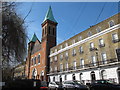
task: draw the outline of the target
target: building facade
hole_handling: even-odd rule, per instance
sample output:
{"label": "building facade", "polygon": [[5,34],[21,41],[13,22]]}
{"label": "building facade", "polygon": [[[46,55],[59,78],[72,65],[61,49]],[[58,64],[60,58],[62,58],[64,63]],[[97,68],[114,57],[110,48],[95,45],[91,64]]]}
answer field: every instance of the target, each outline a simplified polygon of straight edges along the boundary
{"label": "building facade", "polygon": [[95,80],[104,79],[108,79],[114,82],[119,83],[120,83],[120,24],[119,19],[120,13],[117,14],[97,24],[78,34],[65,41],[54,47],[50,49],[50,71],[48,75],[50,81],[55,81],[74,80],[79,80],[86,84],[86,83],[90,83]]}
{"label": "building facade", "polygon": [[38,39],[36,35],[34,34],[32,39],[31,40],[28,44],[28,55],[26,63],[26,72],[27,78],[32,79],[39,79],[43,81],[44,80],[48,81],[46,80],[48,80],[47,76],[49,69],[49,56],[50,48],[53,48],[51,47],[56,46],[56,31],[57,23],[53,16],[53,15],[51,7],[50,6],[46,14],[45,18],[42,23],[41,25],[42,27],[42,37],[41,41],[39,40]]}
{"label": "building facade", "polygon": [[25,79],[26,78],[25,73],[25,69],[26,63],[24,62],[20,63],[22,64],[17,65],[14,69],[14,78],[17,79]]}

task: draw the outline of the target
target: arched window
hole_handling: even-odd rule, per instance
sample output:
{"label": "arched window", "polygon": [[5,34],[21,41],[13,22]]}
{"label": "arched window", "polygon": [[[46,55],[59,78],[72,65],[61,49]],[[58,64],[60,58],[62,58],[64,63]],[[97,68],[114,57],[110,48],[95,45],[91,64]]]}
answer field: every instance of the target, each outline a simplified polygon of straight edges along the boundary
{"label": "arched window", "polygon": [[93,70],[91,73],[91,82],[94,82],[96,80],[95,73]]}
{"label": "arched window", "polygon": [[67,80],[67,75],[65,75],[64,79]]}
{"label": "arched window", "polygon": [[75,74],[72,75],[73,80],[76,80]]}
{"label": "arched window", "polygon": [[50,34],[50,29],[51,29],[49,25],[48,30],[48,34]]}
{"label": "arched window", "polygon": [[34,68],[32,72],[32,78],[35,79],[36,79],[37,74],[37,70]]}
{"label": "arched window", "polygon": [[111,27],[115,25],[114,21],[112,20],[110,21],[109,22],[109,26]]}
{"label": "arched window", "polygon": [[102,79],[107,79],[107,75],[105,70],[102,70],[101,73]]}
{"label": "arched window", "polygon": [[55,35],[55,29],[53,27],[53,35]]}
{"label": "arched window", "polygon": [[38,63],[40,63],[40,55],[38,55]]}
{"label": "arched window", "polygon": [[60,74],[59,80],[60,78],[60,82],[62,82],[62,78]]}
{"label": "arched window", "polygon": [[82,77],[83,73],[80,73],[80,80],[82,83]]}
{"label": "arched window", "polygon": [[55,77],[53,77],[53,81],[55,82]]}

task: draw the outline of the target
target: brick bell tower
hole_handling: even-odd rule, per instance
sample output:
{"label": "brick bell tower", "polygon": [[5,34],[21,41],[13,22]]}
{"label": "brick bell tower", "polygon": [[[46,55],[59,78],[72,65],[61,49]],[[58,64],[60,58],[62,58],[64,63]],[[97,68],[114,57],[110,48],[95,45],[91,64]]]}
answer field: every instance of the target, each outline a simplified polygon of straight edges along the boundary
{"label": "brick bell tower", "polygon": [[42,41],[41,39],[42,43],[42,48],[43,46],[45,53],[44,51],[45,58],[45,62],[46,70],[44,72],[44,76],[47,76],[43,78],[45,79],[43,80],[48,80],[47,74],[49,71],[49,65],[50,61],[49,57],[50,53],[50,48],[54,47],[55,45],[56,47],[56,31],[57,27],[56,29],[58,23],[56,21],[54,18],[52,11],[51,6],[50,6],[47,12],[42,24],[41,23],[42,29]]}

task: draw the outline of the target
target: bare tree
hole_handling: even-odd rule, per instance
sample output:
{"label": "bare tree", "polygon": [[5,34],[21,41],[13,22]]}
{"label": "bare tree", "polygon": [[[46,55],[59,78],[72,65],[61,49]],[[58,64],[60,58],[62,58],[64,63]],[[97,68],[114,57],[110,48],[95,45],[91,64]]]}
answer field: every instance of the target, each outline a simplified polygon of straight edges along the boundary
{"label": "bare tree", "polygon": [[[26,52],[26,36],[27,38],[26,30],[26,26],[24,24],[24,19],[23,19],[17,14],[15,10],[15,5],[17,5],[13,2],[9,3],[11,2],[7,3],[9,2],[3,2],[2,5],[2,62],[3,70],[10,68],[8,67],[14,64],[13,63],[17,61],[18,62],[22,62],[24,60]],[[4,73],[3,77],[5,75]]]}

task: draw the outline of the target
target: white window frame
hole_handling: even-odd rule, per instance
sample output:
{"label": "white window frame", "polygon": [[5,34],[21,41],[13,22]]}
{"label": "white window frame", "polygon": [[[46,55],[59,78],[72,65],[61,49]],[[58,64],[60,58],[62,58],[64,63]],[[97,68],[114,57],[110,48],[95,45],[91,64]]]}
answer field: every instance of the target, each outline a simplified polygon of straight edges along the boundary
{"label": "white window frame", "polygon": [[98,26],[96,29],[97,33],[101,32],[101,27]]}
{"label": "white window frame", "polygon": [[96,65],[96,61],[97,63],[96,58],[95,56],[91,56],[92,63],[95,67]]}
{"label": "white window frame", "polygon": [[54,56],[54,61],[57,61],[57,56]]}
{"label": "white window frame", "polygon": [[[119,39],[118,36],[118,34],[117,33],[113,33],[112,36],[112,40],[118,40]],[[116,36],[114,36],[115,34]],[[115,37],[116,37],[117,37],[116,39]]]}
{"label": "white window frame", "polygon": [[80,60],[80,67],[84,68],[84,59],[82,57]]}
{"label": "white window frame", "polygon": [[[101,53],[101,58],[103,62],[103,64],[106,64],[107,63],[106,59],[107,61],[107,55],[104,51],[104,53]],[[106,57],[103,56],[104,54],[105,56]]]}
{"label": "white window frame", "polygon": [[94,48],[95,47],[93,42],[90,43],[90,48]]}
{"label": "white window frame", "polygon": [[[111,27],[113,27],[115,24],[114,20],[110,20],[108,23],[110,28]],[[111,26],[110,23],[111,22],[113,22],[113,25]]]}
{"label": "white window frame", "polygon": [[99,39],[99,45],[104,45],[104,41],[101,37],[101,39]]}

